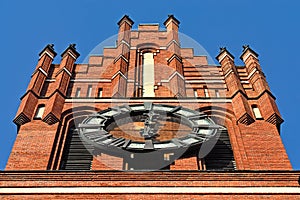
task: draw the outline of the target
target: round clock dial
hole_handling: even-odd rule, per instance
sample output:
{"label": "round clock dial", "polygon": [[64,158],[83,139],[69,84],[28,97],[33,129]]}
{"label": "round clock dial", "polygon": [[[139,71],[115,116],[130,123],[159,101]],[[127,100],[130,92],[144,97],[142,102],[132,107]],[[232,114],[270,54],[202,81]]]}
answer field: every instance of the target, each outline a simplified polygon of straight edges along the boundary
{"label": "round clock dial", "polygon": [[216,134],[218,127],[208,116],[200,112],[177,106],[164,105],[158,104],[146,103],[144,104],[121,106],[107,109],[90,116],[85,119],[79,126],[79,132],[82,139],[92,145],[96,148],[109,154],[116,154],[121,155],[130,152],[137,152],[141,153],[145,152],[162,151],[185,151],[189,148],[198,146]]}

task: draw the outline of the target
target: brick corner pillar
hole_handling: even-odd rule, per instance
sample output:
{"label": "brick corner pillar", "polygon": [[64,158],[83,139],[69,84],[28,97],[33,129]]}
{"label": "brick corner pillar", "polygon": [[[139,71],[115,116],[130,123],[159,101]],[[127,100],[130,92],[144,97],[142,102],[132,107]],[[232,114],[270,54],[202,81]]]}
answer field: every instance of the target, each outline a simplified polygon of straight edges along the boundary
{"label": "brick corner pillar", "polygon": [[272,94],[258,60],[258,54],[247,45],[243,46],[243,51],[240,57],[245,64],[245,68],[248,75],[248,80],[253,89],[249,95],[251,95],[248,101],[252,112],[254,116],[255,122],[248,127],[239,126],[242,135],[249,166],[249,169],[270,170],[290,170],[292,168],[279,134],[279,129],[280,125],[283,121],[281,117],[275,102],[275,98]]}
{"label": "brick corner pillar", "polygon": [[173,93],[175,97],[186,97],[185,80],[183,72],[183,64],[181,54],[181,48],[179,40],[178,31],[180,22],[173,16],[175,15],[168,15],[168,17],[164,24],[167,30],[167,52],[168,50],[170,56],[167,61],[168,66],[172,68],[174,71],[169,75],[170,79],[169,85],[172,93]]}
{"label": "brick corner pillar", "polygon": [[234,63],[234,56],[224,47],[220,48],[220,52],[216,58],[221,65],[221,68],[223,72],[225,80],[228,90],[227,96],[231,97],[232,99],[232,104],[234,112],[238,122],[243,124],[248,125],[254,122],[254,117],[253,115],[250,107],[247,100],[247,96],[245,91],[241,83],[236,67]]}
{"label": "brick corner pillar", "polygon": [[54,52],[53,44],[48,44],[39,54],[39,59],[36,67],[35,70],[32,75],[31,78],[29,85],[26,92],[21,98],[21,102],[15,118],[13,122],[19,126],[31,121],[37,106],[39,97],[40,97],[42,88],[47,77],[52,63],[55,56],[57,55],[55,51]]}
{"label": "brick corner pillar", "polygon": [[55,131],[55,127],[51,127],[47,124],[42,122],[39,118],[35,118],[40,102],[45,102],[45,99],[41,97],[44,84],[47,77],[51,70],[53,60],[56,55],[56,53],[53,48],[54,45],[48,44],[40,53],[38,63],[34,72],[31,77],[29,85],[25,94],[21,99],[22,100],[16,117],[14,121],[18,126],[18,134],[9,158],[6,165],[6,170],[42,170],[46,168],[53,143],[53,139]]}
{"label": "brick corner pillar", "polygon": [[126,15],[123,16],[123,17],[118,23],[119,28],[117,46],[117,56],[114,61],[114,74],[112,77],[112,96],[115,97],[126,97],[127,85],[128,70],[130,55],[130,37],[132,25],[135,23]]}
{"label": "brick corner pillar", "polygon": [[280,125],[283,121],[276,104],[275,102],[275,98],[272,94],[271,92],[265,76],[262,70],[259,62],[258,55],[255,51],[250,48],[248,44],[243,46],[243,51],[240,57],[241,59],[245,64],[247,71],[249,75],[249,81],[253,88],[255,94],[258,100],[257,101],[257,106],[258,106],[262,116],[265,120],[266,121],[272,124],[277,126],[279,132],[280,126]]}
{"label": "brick corner pillar", "polygon": [[46,105],[45,110],[43,117],[43,121],[50,125],[55,123],[59,121],[61,116],[61,112],[62,112],[66,96],[67,91],[72,74],[74,66],[76,60],[80,55],[77,51],[75,47],[75,44],[70,44],[68,48],[61,54],[62,59],[60,64],[59,69],[55,75],[55,90],[50,96],[49,100],[48,100]]}

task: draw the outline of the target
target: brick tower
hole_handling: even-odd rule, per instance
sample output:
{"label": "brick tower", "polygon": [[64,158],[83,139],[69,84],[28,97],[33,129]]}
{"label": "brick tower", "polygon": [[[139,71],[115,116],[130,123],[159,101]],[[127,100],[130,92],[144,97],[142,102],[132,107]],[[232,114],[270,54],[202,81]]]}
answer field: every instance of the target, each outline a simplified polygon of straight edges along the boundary
{"label": "brick tower", "polygon": [[61,54],[61,62],[53,65],[53,59],[57,54],[54,49],[54,45],[48,45],[40,52],[38,62],[26,92],[22,97],[14,122],[18,127],[18,134],[5,171],[0,173],[0,194],[22,198],[43,197],[62,198],[74,195],[81,198],[141,199],[150,197],[161,198],[171,197],[181,194],[183,198],[243,198],[257,199],[258,195],[262,198],[280,198],[284,195],[295,199],[299,198],[299,172],[293,171],[280,137],[280,124],[283,122],[259,62],[257,53],[247,45],[243,47],[240,59],[244,62],[245,66],[235,66],[234,57],[224,46],[216,57],[219,65],[209,64],[205,55],[194,55],[194,49],[181,46],[181,37],[178,31],[180,22],[171,14],[164,23],[165,29],[161,30],[158,24],[140,24],[137,30],[132,30],[133,22],[126,14],[118,23],[119,29],[115,47],[104,47],[101,55],[89,55],[88,63],[79,64],[75,61],[80,55],[73,43]]}

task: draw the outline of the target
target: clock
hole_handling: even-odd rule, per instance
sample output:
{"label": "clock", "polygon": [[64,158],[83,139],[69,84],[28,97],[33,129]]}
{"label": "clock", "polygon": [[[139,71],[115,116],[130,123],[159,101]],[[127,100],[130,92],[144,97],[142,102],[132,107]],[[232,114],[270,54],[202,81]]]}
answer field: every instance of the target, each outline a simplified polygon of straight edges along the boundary
{"label": "clock", "polygon": [[125,168],[130,169],[147,170],[162,169],[171,164],[177,159],[183,156],[188,152],[194,152],[200,149],[201,145],[215,135],[220,127],[216,124],[206,114],[180,106],[155,104],[151,103],[116,106],[91,115],[86,118],[78,125],[80,138],[86,143],[94,147],[94,152],[99,152],[123,158],[127,164]]}

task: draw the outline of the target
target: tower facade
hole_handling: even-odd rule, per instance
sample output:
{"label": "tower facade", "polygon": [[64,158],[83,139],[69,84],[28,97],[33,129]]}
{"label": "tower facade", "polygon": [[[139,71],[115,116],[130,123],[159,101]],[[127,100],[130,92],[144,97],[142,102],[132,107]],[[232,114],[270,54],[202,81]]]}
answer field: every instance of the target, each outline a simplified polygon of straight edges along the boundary
{"label": "tower facade", "polygon": [[[61,62],[54,65],[53,60],[56,55],[53,45],[48,45],[42,50],[36,67],[26,92],[22,97],[20,105],[14,121],[18,127],[18,134],[6,167],[6,174],[1,174],[12,177],[6,184],[18,188],[38,185],[45,188],[53,186],[79,188],[75,193],[84,197],[102,195],[113,198],[121,196],[131,198],[141,198],[153,195],[165,197],[177,194],[201,198],[205,196],[216,197],[235,194],[242,195],[251,194],[254,200],[259,195],[273,195],[278,198],[282,195],[300,194],[294,187],[298,185],[298,173],[290,171],[292,169],[280,137],[280,125],[283,121],[277,107],[259,62],[257,53],[248,46],[244,46],[240,58],[244,62],[244,66],[235,66],[234,57],[226,48],[222,48],[216,57],[218,65],[208,63],[207,55],[195,55],[193,48],[182,47],[182,37],[178,31],[180,22],[171,14],[164,23],[165,29],[161,30],[158,24],[140,24],[137,30],[132,30],[133,22],[126,14],[118,23],[119,29],[115,47],[103,47],[103,54],[89,55],[88,63],[79,64],[75,61],[80,55],[73,43],[61,54]],[[47,192],[41,194],[69,196],[72,192],[63,192],[58,195],[59,191]],[[289,186],[289,191],[276,192],[276,186]],[[165,186],[183,187],[179,190],[170,191]],[[19,175],[29,182],[20,183],[16,180]],[[255,191],[256,186],[267,187],[262,191]],[[121,187],[119,192],[115,190],[117,186],[129,187],[127,191]],[[233,190],[238,186],[250,187],[245,189]],[[32,172],[37,179],[28,180]],[[140,192],[135,192],[136,186],[142,186]],[[153,192],[146,192],[145,188],[153,189]],[[37,180],[42,177],[46,180],[41,182]],[[223,186],[220,190],[211,187]],[[159,192],[157,187],[165,188]],[[278,183],[270,181],[274,178]]]}

